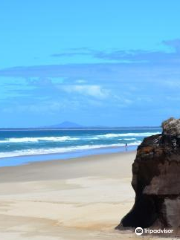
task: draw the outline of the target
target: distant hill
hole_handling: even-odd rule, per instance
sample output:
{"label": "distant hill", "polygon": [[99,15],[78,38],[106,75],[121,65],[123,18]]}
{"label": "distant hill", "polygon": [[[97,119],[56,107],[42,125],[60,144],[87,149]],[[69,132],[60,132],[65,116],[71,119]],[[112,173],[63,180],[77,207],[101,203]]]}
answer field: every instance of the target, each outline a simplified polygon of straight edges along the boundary
{"label": "distant hill", "polygon": [[76,123],[67,121],[65,121],[59,124],[53,125],[52,125],[44,128],[63,128],[67,129],[72,128],[82,128],[84,127]]}
{"label": "distant hill", "polygon": [[83,126],[73,122],[67,121],[65,121],[59,124],[48,126],[47,126],[43,128],[50,129],[96,129],[94,130],[103,129],[122,130],[135,130],[152,129],[158,129],[161,127],[154,126],[150,126],[134,127],[112,127],[96,125],[97,126]]}
{"label": "distant hill", "polygon": [[0,131],[21,131],[26,130],[31,131],[42,130],[47,129],[45,130],[58,129],[72,129],[79,130],[77,129],[92,130],[149,130],[147,129],[152,130],[152,129],[156,130],[157,128],[158,132],[161,128],[160,126],[140,126],[122,127],[114,127],[97,125],[93,126],[83,126],[73,122],[67,121],[61,122],[63,123],[47,126],[36,127],[16,128],[0,128]]}

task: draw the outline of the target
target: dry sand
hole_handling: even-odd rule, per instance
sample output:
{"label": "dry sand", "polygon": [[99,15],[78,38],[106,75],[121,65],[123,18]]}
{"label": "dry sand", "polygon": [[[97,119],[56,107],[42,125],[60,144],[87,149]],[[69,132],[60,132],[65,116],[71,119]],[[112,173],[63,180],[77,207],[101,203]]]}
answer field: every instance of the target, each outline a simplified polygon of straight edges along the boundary
{"label": "dry sand", "polygon": [[[125,153],[119,153],[85,157],[76,159],[33,163],[21,166],[0,168],[0,240],[101,240],[138,239],[141,238],[130,231],[118,231],[114,229],[121,219],[132,207],[134,200],[134,193],[131,184],[131,166],[135,156],[135,152],[129,152]],[[151,239],[148,237],[143,237],[143,239]]]}

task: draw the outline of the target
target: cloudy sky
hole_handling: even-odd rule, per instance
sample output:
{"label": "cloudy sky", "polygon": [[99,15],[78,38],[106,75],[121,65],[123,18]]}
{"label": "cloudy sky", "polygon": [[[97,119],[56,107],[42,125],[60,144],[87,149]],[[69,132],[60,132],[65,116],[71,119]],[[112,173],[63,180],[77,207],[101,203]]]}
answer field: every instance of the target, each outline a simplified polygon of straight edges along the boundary
{"label": "cloudy sky", "polygon": [[68,120],[87,126],[99,125],[108,126],[153,126],[160,125],[161,121],[171,116],[180,117],[180,32],[179,28],[180,18],[179,10],[180,4],[179,0],[93,0],[33,0],[29,1],[19,0],[1,1],[0,8],[0,121],[0,127],[32,127],[56,124]]}

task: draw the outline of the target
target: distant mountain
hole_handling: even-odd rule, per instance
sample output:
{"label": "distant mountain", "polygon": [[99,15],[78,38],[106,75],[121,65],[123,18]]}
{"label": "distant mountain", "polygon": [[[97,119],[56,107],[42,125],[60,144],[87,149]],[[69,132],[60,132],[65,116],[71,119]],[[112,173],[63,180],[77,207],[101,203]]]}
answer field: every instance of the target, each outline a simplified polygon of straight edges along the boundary
{"label": "distant mountain", "polygon": [[65,121],[59,124],[53,125],[46,127],[47,128],[63,128],[67,129],[72,128],[82,128],[84,127],[76,123],[67,121]]}
{"label": "distant mountain", "polygon": [[65,121],[59,124],[47,126],[35,127],[17,128],[0,128],[0,131],[9,131],[13,130],[15,131],[32,130],[36,130],[53,129],[76,129],[93,130],[145,130],[149,129],[149,130],[153,129],[157,129],[158,130],[162,128],[159,126],[140,126],[122,127],[104,126],[100,125],[90,126],[83,126],[73,122],[67,121]]}
{"label": "distant mountain", "polygon": [[148,129],[158,129],[161,127],[155,127],[157,126],[152,127],[150,126],[134,127],[111,127],[98,125],[94,126],[83,126],[73,122],[67,121],[65,121],[59,124],[43,127],[47,129],[49,128],[50,129],[93,129],[91,130],[96,129],[94,130],[103,129],[122,130],[137,130],[141,129],[139,130]]}

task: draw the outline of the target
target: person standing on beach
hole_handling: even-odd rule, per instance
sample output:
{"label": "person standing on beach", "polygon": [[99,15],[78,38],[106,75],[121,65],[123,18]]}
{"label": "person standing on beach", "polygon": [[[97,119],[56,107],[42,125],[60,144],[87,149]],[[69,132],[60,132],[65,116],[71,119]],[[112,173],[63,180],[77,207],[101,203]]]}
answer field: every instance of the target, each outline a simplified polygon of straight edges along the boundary
{"label": "person standing on beach", "polygon": [[127,147],[128,147],[127,143],[125,143],[125,148],[127,152]]}

